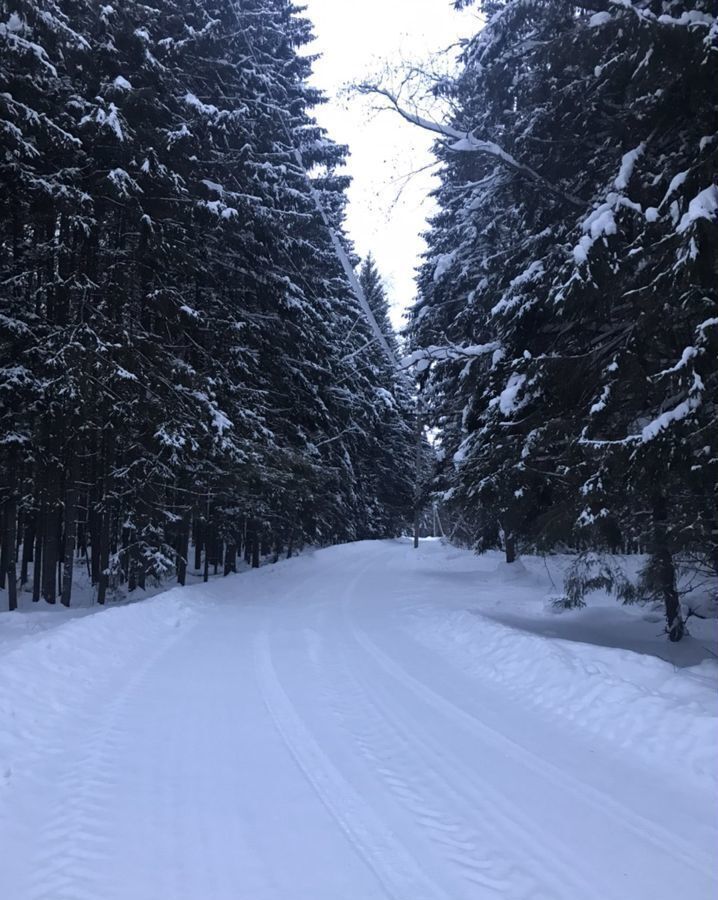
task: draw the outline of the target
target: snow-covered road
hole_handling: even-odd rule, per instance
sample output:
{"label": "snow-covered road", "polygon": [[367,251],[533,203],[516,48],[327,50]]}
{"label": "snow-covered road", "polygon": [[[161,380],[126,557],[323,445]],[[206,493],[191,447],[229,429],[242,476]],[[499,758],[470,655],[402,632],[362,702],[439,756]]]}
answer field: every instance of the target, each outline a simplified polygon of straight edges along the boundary
{"label": "snow-covered road", "polygon": [[[460,900],[471,898],[525,900],[708,900],[716,895],[714,783],[664,757],[671,748],[636,754],[531,697],[479,667],[459,666],[443,642],[431,640],[447,599],[465,608],[483,575],[468,554],[452,561],[438,543],[425,542],[417,555],[405,542],[341,546],[213,584],[169,592],[152,600],[75,619],[12,644],[2,663],[0,758],[0,891],[7,900]],[[486,639],[511,630],[486,620]],[[535,646],[549,648],[550,640],[534,636]]]}

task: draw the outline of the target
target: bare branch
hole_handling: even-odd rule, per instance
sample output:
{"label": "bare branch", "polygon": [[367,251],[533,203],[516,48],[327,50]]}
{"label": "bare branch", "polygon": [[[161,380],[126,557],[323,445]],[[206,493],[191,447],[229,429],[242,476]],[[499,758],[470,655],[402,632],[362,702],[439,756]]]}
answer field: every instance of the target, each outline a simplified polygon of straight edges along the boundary
{"label": "bare branch", "polygon": [[394,110],[406,121],[447,140],[447,148],[455,152],[478,153],[493,157],[506,166],[522,174],[551,193],[577,208],[584,209],[586,204],[576,196],[566,192],[545,178],[532,168],[518,160],[494,142],[482,140],[474,135],[471,131],[463,132],[449,125],[433,121],[422,116],[417,112],[412,112],[400,103],[398,95],[378,84],[364,83],[357,86],[358,93],[381,96],[386,99]]}

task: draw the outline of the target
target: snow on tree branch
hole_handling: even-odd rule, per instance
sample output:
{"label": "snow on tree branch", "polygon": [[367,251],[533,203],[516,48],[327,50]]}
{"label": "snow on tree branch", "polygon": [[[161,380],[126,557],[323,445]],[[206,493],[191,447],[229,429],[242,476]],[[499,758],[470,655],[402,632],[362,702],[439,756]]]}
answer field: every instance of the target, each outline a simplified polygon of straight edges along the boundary
{"label": "snow on tree branch", "polygon": [[381,85],[365,82],[356,87],[361,94],[372,94],[385,98],[396,112],[407,122],[446,139],[448,148],[455,152],[477,153],[491,156],[507,167],[517,171],[575,207],[583,209],[586,205],[580,198],[563,190],[545,178],[534,169],[518,160],[495,142],[483,140],[475,136],[471,131],[463,132],[445,123],[439,123],[421,116],[418,112],[407,109],[400,101],[398,95]]}
{"label": "snow on tree branch", "polygon": [[442,346],[434,345],[416,350],[405,357],[400,362],[400,368],[405,371],[415,366],[417,372],[424,371],[433,362],[440,362],[473,359],[482,357],[499,349],[499,342],[490,342],[485,344],[459,347],[450,345]]}
{"label": "snow on tree branch", "polygon": [[610,0],[608,5],[633,12],[640,20],[665,26],[674,27],[679,26],[692,28],[699,27],[707,27],[712,34],[718,25],[718,19],[709,13],[698,10],[690,10],[682,12],[678,18],[667,14],[657,15],[649,9],[636,7],[630,0]]}

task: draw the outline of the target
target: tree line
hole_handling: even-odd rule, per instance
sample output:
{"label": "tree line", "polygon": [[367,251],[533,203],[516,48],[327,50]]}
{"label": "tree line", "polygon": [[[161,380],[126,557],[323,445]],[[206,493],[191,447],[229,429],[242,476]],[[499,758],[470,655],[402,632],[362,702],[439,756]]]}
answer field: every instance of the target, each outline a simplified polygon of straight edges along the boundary
{"label": "tree line", "polygon": [[[261,554],[291,554],[298,545],[399,534],[412,516],[414,429],[411,398],[378,346],[338,261],[311,192],[315,191],[340,234],[348,179],[338,171],[347,149],[332,142],[311,117],[322,96],[308,84],[312,58],[301,50],[311,39],[310,25],[287,0],[161,0],[149,6],[135,0],[113,3],[0,0],[0,583],[14,608],[18,585],[31,586],[33,599],[70,604],[76,567],[85,565],[100,604],[119,583],[131,591],[171,574],[184,584],[188,570],[234,572],[239,554],[256,566]],[[371,260],[362,275],[374,313],[393,341],[381,281]]]}
{"label": "tree line", "polygon": [[[624,600],[655,596],[665,603],[668,637],[677,641],[685,631],[675,570],[686,559],[715,574],[718,545],[716,514],[718,347],[718,226],[715,6],[703,0],[592,2],[583,4],[561,0],[484,0],[479,5],[487,24],[464,46],[457,78],[434,81],[431,91],[447,99],[453,112],[445,125],[423,121],[393,93],[383,92],[408,119],[437,131],[441,179],[409,332],[427,420],[441,436],[434,488],[452,517],[454,537],[477,549],[502,545],[510,562],[522,549],[584,548],[572,575],[571,602],[579,603],[590,587],[610,587]],[[618,578],[600,551],[615,552],[630,543],[648,548],[648,562],[638,587]]]}

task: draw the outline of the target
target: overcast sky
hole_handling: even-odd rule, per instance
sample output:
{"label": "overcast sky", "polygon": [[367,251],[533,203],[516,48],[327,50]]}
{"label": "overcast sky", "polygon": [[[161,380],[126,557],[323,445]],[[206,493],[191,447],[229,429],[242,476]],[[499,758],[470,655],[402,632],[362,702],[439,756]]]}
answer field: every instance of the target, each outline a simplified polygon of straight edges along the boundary
{"label": "overcast sky", "polygon": [[390,112],[373,113],[368,102],[358,97],[346,97],[341,89],[348,83],[360,81],[381,69],[386,62],[397,63],[402,60],[423,61],[430,55],[475,32],[477,23],[475,11],[455,12],[448,0],[303,0],[318,39],[310,49],[323,55],[315,64],[314,82],[330,96],[328,105],[317,110],[317,117],[335,141],[348,144],[351,152],[348,169],[354,181],[349,193],[348,230],[361,256],[372,250],[389,289],[394,325],[401,327],[403,310],[414,300],[413,273],[424,244],[419,236],[432,207],[426,198],[433,184],[430,173],[415,175],[405,184],[404,176],[431,163],[431,137]]}

